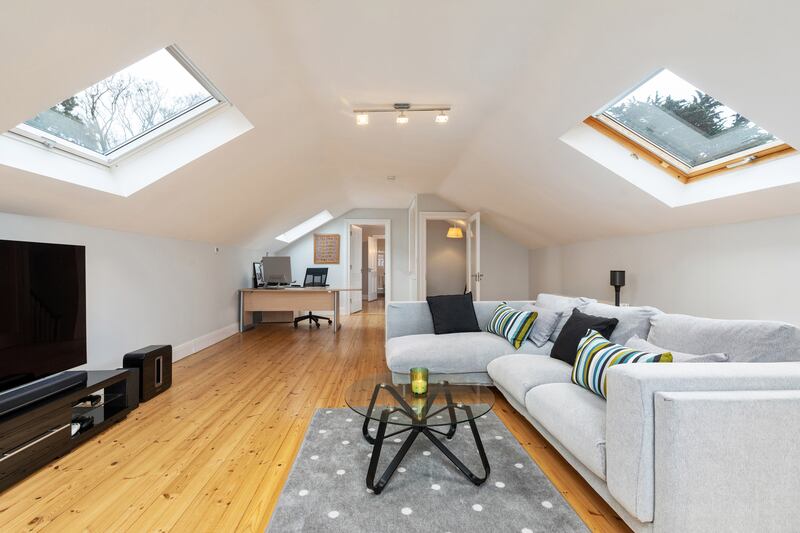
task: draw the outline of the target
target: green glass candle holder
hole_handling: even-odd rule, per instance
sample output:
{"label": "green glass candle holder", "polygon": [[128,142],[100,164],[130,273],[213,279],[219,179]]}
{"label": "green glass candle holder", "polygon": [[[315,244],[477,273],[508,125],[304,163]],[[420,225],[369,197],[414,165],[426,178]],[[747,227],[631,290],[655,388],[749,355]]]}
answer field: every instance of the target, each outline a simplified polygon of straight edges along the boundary
{"label": "green glass candle holder", "polygon": [[410,371],[411,389],[413,394],[419,396],[427,394],[428,384],[428,368],[416,367],[418,368],[411,368]]}

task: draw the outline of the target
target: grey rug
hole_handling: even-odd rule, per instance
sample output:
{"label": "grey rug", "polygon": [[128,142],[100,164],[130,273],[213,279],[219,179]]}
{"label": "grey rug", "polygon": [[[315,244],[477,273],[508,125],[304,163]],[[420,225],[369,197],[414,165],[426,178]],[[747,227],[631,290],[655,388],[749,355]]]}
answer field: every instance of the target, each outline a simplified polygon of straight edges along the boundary
{"label": "grey rug", "polygon": [[[469,482],[443,454],[426,438],[420,435],[381,494],[371,494],[366,488],[365,479],[372,447],[361,436],[362,417],[348,409],[318,409],[313,418],[267,529],[271,533],[298,532],[498,532],[584,532],[589,530],[493,412],[478,420],[478,426],[491,466],[490,479],[478,487]],[[483,473],[468,425],[461,424],[448,446],[477,476]],[[376,480],[401,445],[407,433],[398,436],[402,442],[385,442]]]}

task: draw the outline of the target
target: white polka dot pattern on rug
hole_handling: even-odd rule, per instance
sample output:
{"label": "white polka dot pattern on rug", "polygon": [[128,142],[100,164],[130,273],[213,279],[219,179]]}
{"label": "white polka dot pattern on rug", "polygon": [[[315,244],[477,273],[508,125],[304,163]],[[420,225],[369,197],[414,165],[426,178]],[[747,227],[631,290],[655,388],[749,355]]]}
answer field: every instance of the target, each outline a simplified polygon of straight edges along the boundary
{"label": "white polka dot pattern on rug", "polygon": [[497,435],[495,437],[496,440],[503,440],[503,436]]}
{"label": "white polka dot pattern on rug", "polygon": [[327,430],[323,429],[320,429],[319,432],[319,434],[323,434],[327,433]]}
{"label": "white polka dot pattern on rug", "polygon": [[347,422],[352,422],[352,418],[348,418],[344,420]]}
{"label": "white polka dot pattern on rug", "polygon": [[396,470],[400,473],[403,473],[407,471],[405,467],[400,467]]}
{"label": "white polka dot pattern on rug", "polygon": [[426,451],[421,452],[423,453],[421,454],[425,456],[430,456],[431,454],[431,452],[426,450]]}
{"label": "white polka dot pattern on rug", "polygon": [[531,529],[527,528],[523,528],[520,533],[533,533],[533,531]]}
{"label": "white polka dot pattern on rug", "polygon": [[549,509],[553,508],[553,504],[550,502],[546,500],[541,502],[541,505],[546,508]]}
{"label": "white polka dot pattern on rug", "polygon": [[335,511],[332,511],[328,512],[327,516],[332,519],[333,519],[337,518],[340,514],[339,512],[334,510]]}
{"label": "white polka dot pattern on rug", "polygon": [[505,487],[505,483],[501,482],[497,481],[499,482],[495,482],[495,486],[498,488],[503,488]]}
{"label": "white polka dot pattern on rug", "polygon": [[521,469],[525,466],[521,463],[516,463],[515,462],[514,467],[518,469]]}
{"label": "white polka dot pattern on rug", "polygon": [[343,469],[340,469],[336,471],[336,474],[341,476],[342,475],[343,475],[347,472]]}
{"label": "white polka dot pattern on rug", "polygon": [[349,445],[351,441],[345,440],[341,442],[344,445]]}
{"label": "white polka dot pattern on rug", "polygon": [[473,504],[472,507],[473,510],[477,512],[481,512],[483,510],[483,506],[479,504]]}
{"label": "white polka dot pattern on rug", "polygon": [[412,509],[408,507],[405,507],[401,509],[401,512],[402,514],[407,516],[412,514],[413,512],[413,510]]}
{"label": "white polka dot pattern on rug", "polygon": [[333,413],[332,412],[331,410],[328,410],[324,413],[329,414]]}
{"label": "white polka dot pattern on rug", "polygon": [[397,438],[393,439],[393,442],[398,443],[402,442],[401,441],[401,439],[400,438]]}
{"label": "white polka dot pattern on rug", "polygon": [[431,487],[432,490],[439,491],[441,488],[442,487],[438,484],[432,484]]}
{"label": "white polka dot pattern on rug", "polygon": [[313,455],[309,458],[312,460],[316,460],[315,461],[319,459],[319,456],[317,455]]}

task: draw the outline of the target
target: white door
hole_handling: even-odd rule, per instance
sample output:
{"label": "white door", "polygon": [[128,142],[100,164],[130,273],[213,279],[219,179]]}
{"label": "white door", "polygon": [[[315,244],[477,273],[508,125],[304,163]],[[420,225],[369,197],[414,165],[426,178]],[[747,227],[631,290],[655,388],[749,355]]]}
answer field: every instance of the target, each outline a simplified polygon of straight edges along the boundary
{"label": "white door", "polygon": [[480,287],[483,276],[480,265],[480,213],[478,212],[469,217],[467,227],[467,285],[470,289],[474,300],[480,301]]}
{"label": "white door", "polygon": [[349,255],[350,263],[349,267],[350,289],[356,289],[348,292],[350,303],[350,313],[358,312],[362,310],[362,228],[353,224],[350,228],[350,251]]}
{"label": "white door", "polygon": [[368,273],[367,277],[368,281],[368,301],[373,301],[377,299],[378,279],[378,270],[377,259],[378,253],[377,238],[374,236],[368,236]]}

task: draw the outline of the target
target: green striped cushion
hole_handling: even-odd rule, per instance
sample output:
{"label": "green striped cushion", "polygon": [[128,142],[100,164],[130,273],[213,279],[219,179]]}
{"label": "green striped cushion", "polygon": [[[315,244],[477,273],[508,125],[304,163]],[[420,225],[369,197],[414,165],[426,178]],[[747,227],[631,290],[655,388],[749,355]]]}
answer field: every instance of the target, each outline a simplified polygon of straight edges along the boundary
{"label": "green striped cushion", "polygon": [[578,385],[606,398],[606,376],[608,368],[616,364],[672,362],[672,354],[668,352],[657,354],[639,351],[612,343],[595,330],[590,329],[578,344],[578,350],[572,373],[572,381]]}
{"label": "green striped cushion", "polygon": [[536,311],[518,311],[503,302],[496,309],[492,318],[487,325],[487,332],[496,334],[505,338],[518,350],[527,337],[538,315]]}

